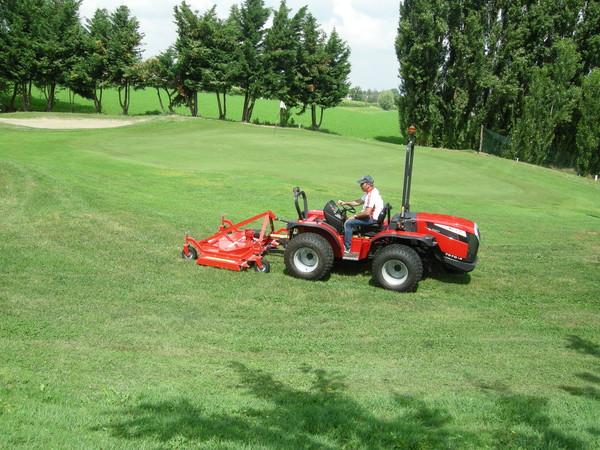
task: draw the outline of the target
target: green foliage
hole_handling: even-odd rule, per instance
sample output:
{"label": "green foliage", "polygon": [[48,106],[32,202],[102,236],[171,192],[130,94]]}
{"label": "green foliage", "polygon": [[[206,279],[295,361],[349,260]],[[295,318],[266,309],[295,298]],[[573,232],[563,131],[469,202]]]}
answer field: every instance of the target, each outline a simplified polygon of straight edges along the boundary
{"label": "green foliage", "polygon": [[578,149],[577,168],[582,174],[600,174],[600,69],[594,69],[584,80],[582,86],[582,100],[580,103],[581,118],[578,123],[576,140]]}
{"label": "green foliage", "polygon": [[124,115],[128,114],[131,96],[131,88],[140,78],[140,68],[138,65],[141,61],[141,51],[140,47],[143,36],[139,31],[139,23],[137,19],[131,15],[130,11],[127,6],[121,5],[110,16],[111,24],[110,35],[107,46],[108,64],[108,74],[109,82],[117,87],[119,94],[119,101]]}
{"label": "green foliage", "polygon": [[41,33],[40,22],[41,13],[44,6],[44,0],[9,0],[2,3],[0,23],[0,77],[14,84],[14,93],[8,105],[9,110],[13,110],[15,97],[20,96],[22,109],[28,111],[31,100],[31,88],[34,80],[39,73],[37,60],[41,56],[40,51],[44,37]]}
{"label": "green foliage", "polygon": [[102,98],[104,88],[108,86],[110,82],[109,73],[109,54],[108,47],[111,36],[112,25],[108,10],[101,8],[97,8],[92,17],[87,23],[87,36],[89,40],[86,45],[87,51],[86,55],[77,68],[78,75],[81,85],[81,89],[76,92],[85,98],[89,98],[88,92],[91,91],[94,101],[96,112],[102,113]]}
{"label": "green foliage", "polygon": [[44,90],[47,101],[47,112],[52,111],[55,98],[55,92],[58,85],[67,85],[70,70],[78,61],[81,45],[82,34],[78,16],[80,1],[76,0],[52,0],[45,2],[40,13],[44,19],[38,21],[38,34],[43,37],[40,41],[38,51],[40,56],[37,61],[37,68],[38,74],[35,80],[37,85]]}
{"label": "green foliage", "polygon": [[395,107],[395,100],[394,96],[391,91],[383,91],[379,96],[379,105],[383,110],[387,111]]}
{"label": "green foliage", "polygon": [[282,1],[279,9],[275,12],[272,25],[267,31],[265,38],[265,61],[266,71],[264,81],[264,92],[266,97],[283,101],[288,109],[281,109],[279,123],[284,126],[288,124],[289,118],[289,108],[299,107],[301,91],[304,87],[298,74],[302,34],[302,25],[307,9],[306,7],[301,8],[293,17],[289,17],[291,10],[287,7],[286,2]]}
{"label": "green foliage", "polygon": [[577,152],[574,136],[580,117],[577,112],[582,78],[598,65],[600,26],[598,2],[505,0],[480,2],[469,0],[409,0],[401,4],[396,50],[400,64],[401,94],[399,106],[401,130],[412,123],[422,130],[418,136],[419,142],[453,148],[477,148],[481,126],[510,137],[513,145],[507,155],[536,163],[554,164],[558,159],[573,160]]}
{"label": "green foliage", "polygon": [[441,102],[437,94],[436,89],[438,83],[439,69],[443,63],[445,54],[443,44],[447,26],[444,17],[445,2],[438,0],[409,0],[401,3],[400,8],[400,19],[396,44],[396,52],[400,67],[399,71],[401,82],[400,88],[401,96],[399,100],[400,124],[400,130],[406,130],[411,125],[418,124],[416,138],[417,142],[421,144],[434,144],[439,142],[438,131],[442,125]]}
{"label": "green foliage", "polygon": [[236,71],[234,75],[234,83],[244,91],[245,98],[241,121],[250,123],[255,102],[262,92],[262,84],[265,72],[265,56],[262,51],[265,31],[264,27],[270,15],[270,10],[264,6],[264,0],[244,0],[239,8],[234,6],[231,11],[232,20],[237,25],[239,45],[236,52],[233,56],[236,63]]}

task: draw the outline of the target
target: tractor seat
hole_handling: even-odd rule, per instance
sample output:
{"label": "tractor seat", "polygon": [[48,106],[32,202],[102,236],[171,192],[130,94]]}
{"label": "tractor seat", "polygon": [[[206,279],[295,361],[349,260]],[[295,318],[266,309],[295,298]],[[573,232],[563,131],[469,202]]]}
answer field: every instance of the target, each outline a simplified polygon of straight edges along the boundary
{"label": "tractor seat", "polygon": [[389,224],[390,216],[390,211],[394,208],[387,202],[378,216],[377,223],[369,225],[360,226],[356,231],[356,234],[369,235],[374,235],[383,230],[384,222],[387,216]]}

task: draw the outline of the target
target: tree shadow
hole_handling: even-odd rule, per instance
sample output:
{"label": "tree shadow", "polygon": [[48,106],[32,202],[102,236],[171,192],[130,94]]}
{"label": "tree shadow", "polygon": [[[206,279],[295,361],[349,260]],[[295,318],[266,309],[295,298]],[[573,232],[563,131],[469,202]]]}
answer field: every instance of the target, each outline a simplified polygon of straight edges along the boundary
{"label": "tree shadow", "polygon": [[[564,385],[560,387],[571,395],[588,398],[594,400],[600,401],[600,376],[587,372],[580,373],[574,375],[588,384],[584,386],[568,386]],[[567,337],[568,345],[567,343],[566,348],[574,350],[583,355],[591,356],[596,358],[600,358],[600,345],[575,335],[571,335]]]}
{"label": "tree shadow", "polygon": [[376,141],[393,144],[400,145],[406,145],[407,142],[405,138],[401,136],[375,136],[374,138]]}
{"label": "tree shadow", "polygon": [[241,445],[280,448],[422,448],[437,448],[460,447],[467,444],[475,447],[479,442],[477,436],[456,428],[451,415],[444,408],[433,406],[418,398],[392,393],[394,416],[388,419],[377,416],[344,392],[347,388],[344,375],[304,365],[298,370],[311,381],[308,387],[294,387],[276,379],[267,372],[251,369],[237,361],[229,366],[237,374],[239,381],[236,387],[258,401],[259,407],[244,409],[243,403],[237,411],[226,413],[217,413],[182,397],[158,402],[144,402],[108,413],[109,421],[95,430],[107,430],[115,437],[128,440],[154,440],[164,444],[230,446]]}
{"label": "tree shadow", "polygon": [[475,383],[481,390],[493,395],[495,406],[494,410],[501,424],[493,433],[495,445],[499,447],[522,448],[585,448],[584,442],[567,434],[561,429],[553,425],[550,415],[550,402],[548,398],[512,392],[507,386],[500,384],[493,385],[481,383]]}
{"label": "tree shadow", "polygon": [[600,358],[600,345],[594,343],[588,340],[583,339],[575,335],[571,335],[567,337],[569,343],[566,348],[574,350],[580,353],[590,355],[595,357]]}

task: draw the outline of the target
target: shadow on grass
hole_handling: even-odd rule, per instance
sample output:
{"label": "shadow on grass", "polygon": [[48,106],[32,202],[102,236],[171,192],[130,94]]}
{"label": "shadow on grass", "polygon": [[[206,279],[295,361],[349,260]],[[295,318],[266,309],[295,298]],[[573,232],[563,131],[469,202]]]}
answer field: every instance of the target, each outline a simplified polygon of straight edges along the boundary
{"label": "shadow on grass", "polygon": [[[52,110],[52,113],[84,113],[95,114],[96,110],[93,105],[85,104],[75,101],[73,105],[73,111],[71,111],[71,104],[67,101],[62,101],[57,99]],[[31,103],[28,112],[46,112],[47,106],[47,101],[42,98],[34,98],[31,99]],[[2,111],[5,112],[15,112],[21,110],[21,102],[19,98],[17,98],[14,105],[15,111]],[[0,105],[3,104],[7,106],[9,102],[9,97],[0,97]]]}
{"label": "shadow on grass", "polygon": [[376,141],[393,144],[400,145],[406,145],[407,142],[406,139],[400,136],[375,136],[374,138]]}
{"label": "shadow on grass", "polygon": [[436,265],[435,267],[429,270],[424,271],[423,279],[428,278],[441,282],[449,284],[464,285],[468,285],[471,281],[471,277],[470,273],[451,273],[442,267]]}
{"label": "shadow on grass", "polygon": [[446,410],[414,397],[398,395],[391,397],[396,416],[389,419],[378,417],[346,394],[345,378],[340,374],[305,366],[298,369],[313,381],[309,388],[297,388],[275,379],[271,374],[258,370],[253,370],[240,363],[233,363],[229,366],[237,373],[239,382],[236,387],[259,401],[261,407],[244,409],[243,403],[238,410],[230,413],[217,413],[183,398],[154,402],[146,402],[111,413],[111,420],[96,429],[107,430],[115,437],[130,440],[143,440],[148,439],[169,445],[210,445],[222,447],[243,445],[279,448],[336,448],[340,447],[363,448],[436,448],[461,447],[461,444],[476,446],[479,442],[477,437],[452,425],[453,419]]}
{"label": "shadow on grass", "polygon": [[494,410],[500,423],[493,435],[496,448],[562,448],[569,449],[586,447],[582,441],[574,437],[570,436],[558,427],[553,426],[552,420],[549,414],[550,408],[550,402],[547,398],[512,392],[508,387],[496,384],[492,385],[482,384],[476,384],[479,388],[493,396],[495,405]]}
{"label": "shadow on grass", "polygon": [[595,357],[600,358],[600,345],[594,343],[588,340],[583,339],[575,335],[571,335],[566,338],[569,342],[566,348],[571,349],[583,354],[590,355]]}
{"label": "shadow on grass", "polygon": [[[581,372],[574,375],[588,384],[584,386],[561,386],[562,389],[575,396],[588,398],[593,400],[600,401],[600,376],[587,372]],[[568,343],[566,348],[574,350],[582,355],[591,356],[596,358],[600,358],[600,347],[599,345],[575,335],[571,335],[567,337]]]}
{"label": "shadow on grass", "polygon": [[[327,282],[330,278],[332,273],[344,277],[362,277],[372,286],[378,286],[377,282],[373,279],[371,271],[372,269],[372,260],[350,261],[336,258],[332,271],[317,282]],[[424,267],[423,275],[423,279],[430,278],[443,283],[461,285],[468,285],[471,281],[471,275],[468,273],[450,273],[440,264],[433,264]],[[283,274],[290,276],[294,276],[285,268]]]}

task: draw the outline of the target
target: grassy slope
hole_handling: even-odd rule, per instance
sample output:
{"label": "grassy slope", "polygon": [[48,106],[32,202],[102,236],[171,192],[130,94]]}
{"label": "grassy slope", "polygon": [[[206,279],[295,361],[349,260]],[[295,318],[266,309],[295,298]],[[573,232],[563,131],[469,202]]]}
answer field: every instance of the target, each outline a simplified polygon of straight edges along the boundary
{"label": "grassy slope", "polygon": [[471,275],[455,277],[434,273],[420,283],[417,293],[401,295],[374,287],[366,265],[341,264],[325,282],[309,283],[285,275],[282,257],[272,254],[270,275],[213,269],[180,260],[184,230],[199,238],[217,231],[221,212],[236,222],[268,209],[283,217],[294,217],[290,188],[299,184],[307,193],[311,207],[320,207],[329,199],[357,197],[356,178],[370,172],[387,200],[399,209],[404,149],[389,144],[357,141],[298,130],[281,130],[207,120],[155,118],[151,122],[112,130],[50,131],[13,128],[0,124],[0,268],[0,434],[7,446],[80,447],[232,446],[301,447],[462,447],[594,448],[599,446],[600,352],[598,307],[600,248],[599,187],[590,180],[482,155],[419,148],[415,161],[412,209],[463,216],[478,221],[484,237],[479,266]]}

